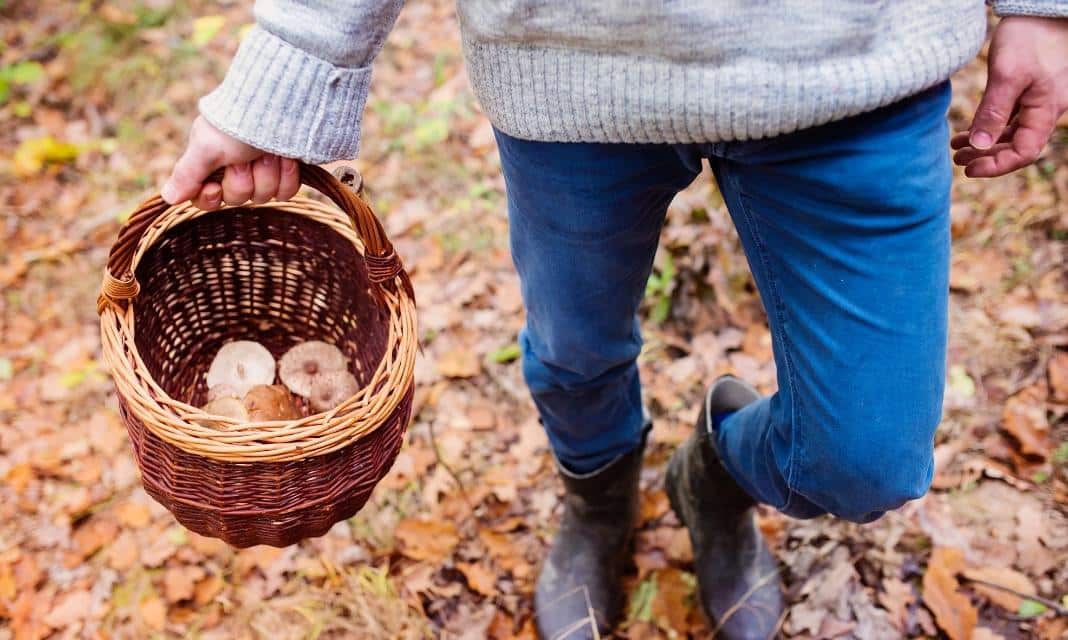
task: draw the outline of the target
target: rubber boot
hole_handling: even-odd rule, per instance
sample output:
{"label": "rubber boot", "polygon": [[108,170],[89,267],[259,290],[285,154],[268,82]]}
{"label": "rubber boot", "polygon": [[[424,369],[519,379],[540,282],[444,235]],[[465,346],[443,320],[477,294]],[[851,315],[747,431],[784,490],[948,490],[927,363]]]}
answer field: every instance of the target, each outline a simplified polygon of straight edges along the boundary
{"label": "rubber boot", "polygon": [[767,546],[755,523],[755,500],[740,487],[722,464],[716,449],[709,417],[739,409],[761,398],[755,389],[737,378],[726,375],[715,382],[708,392],[693,435],[677,449],[669,462],[666,480],[666,489],[673,509],[690,534],[699,589],[699,601],[718,637],[730,640],[767,639],[776,635],[784,609],[777,562]]}
{"label": "rubber boot", "polygon": [[619,457],[596,471],[585,474],[575,474],[557,464],[565,489],[563,518],[548,556],[542,567],[535,590],[535,620],[539,636],[545,640],[581,640],[607,637],[621,614],[625,598],[621,582],[631,551],[639,501],[639,478],[645,443],[645,437],[634,451]]}

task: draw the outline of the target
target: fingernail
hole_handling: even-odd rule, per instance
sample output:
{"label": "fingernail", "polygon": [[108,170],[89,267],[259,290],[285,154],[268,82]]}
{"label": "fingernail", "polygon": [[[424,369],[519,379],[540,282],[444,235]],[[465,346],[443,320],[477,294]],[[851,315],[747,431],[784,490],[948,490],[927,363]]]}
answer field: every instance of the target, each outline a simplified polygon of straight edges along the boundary
{"label": "fingernail", "polygon": [[296,173],[298,170],[298,164],[294,161],[283,162],[283,169],[288,173]]}
{"label": "fingernail", "polygon": [[250,169],[249,165],[246,163],[242,163],[240,164],[232,165],[233,170],[239,175],[245,175],[249,173]]}
{"label": "fingernail", "polygon": [[262,156],[260,160],[263,166],[267,167],[271,167],[275,162],[276,158],[272,155],[270,154]]}
{"label": "fingernail", "polygon": [[161,195],[165,201],[169,203],[174,204],[177,197],[176,189],[172,183],[168,181],[161,190]]}
{"label": "fingernail", "polygon": [[991,135],[983,131],[977,131],[972,133],[969,140],[972,146],[978,149],[988,149],[992,145],[993,140]]}

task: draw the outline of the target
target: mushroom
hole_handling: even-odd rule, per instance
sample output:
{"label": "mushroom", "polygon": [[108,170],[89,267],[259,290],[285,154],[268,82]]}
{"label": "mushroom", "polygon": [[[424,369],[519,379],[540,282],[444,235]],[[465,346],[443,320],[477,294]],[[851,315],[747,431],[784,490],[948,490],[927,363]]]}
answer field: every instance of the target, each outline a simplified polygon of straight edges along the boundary
{"label": "mushroom", "polygon": [[283,355],[279,364],[279,376],[283,384],[292,392],[303,397],[311,397],[313,381],[318,375],[335,372],[347,372],[347,357],[336,347],[323,341],[308,341],[295,346]]}
{"label": "mushroom", "polygon": [[257,342],[249,341],[233,341],[222,346],[212,363],[207,374],[206,382],[209,389],[222,385],[228,385],[238,397],[244,397],[253,386],[273,384],[275,375],[275,360],[268,350]]}
{"label": "mushroom", "polygon": [[249,414],[244,405],[240,400],[230,397],[221,397],[210,402],[203,406],[202,410],[207,413],[212,415],[229,417],[242,422],[249,422]]}
{"label": "mushroom", "polygon": [[353,395],[360,389],[356,378],[346,370],[344,371],[336,371],[319,374],[313,378],[309,398],[312,408],[318,411],[326,411],[334,408]]}
{"label": "mushroom", "polygon": [[285,420],[300,418],[300,414],[289,391],[283,385],[259,385],[252,388],[244,398],[243,403],[251,421],[257,422],[262,421]]}
{"label": "mushroom", "polygon": [[234,387],[225,383],[223,383],[209,388],[207,395],[207,400],[210,402],[222,398],[231,398],[240,399],[241,395]]}

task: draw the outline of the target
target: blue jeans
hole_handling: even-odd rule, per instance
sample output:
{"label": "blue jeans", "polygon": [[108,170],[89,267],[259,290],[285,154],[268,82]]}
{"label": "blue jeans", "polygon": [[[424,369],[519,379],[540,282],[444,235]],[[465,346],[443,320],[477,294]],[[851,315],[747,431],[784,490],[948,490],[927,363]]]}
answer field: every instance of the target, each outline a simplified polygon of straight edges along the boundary
{"label": "blue jeans", "polygon": [[632,449],[640,441],[644,420],[636,359],[642,344],[637,317],[668,203],[700,173],[702,159],[708,160],[737,229],[767,313],[777,368],[778,392],[727,417],[716,432],[717,444],[727,470],[755,498],[797,518],[829,513],[855,521],[869,521],[925,493],[933,474],[933,437],[940,419],[945,371],[950,234],[949,195],[951,182],[946,115],[950,94],[948,82],[896,104],[845,120],[765,140],[706,144],[662,145],[527,142],[497,133],[508,198],[513,258],[521,279],[528,320],[521,336],[523,371],[557,458],[573,472],[590,472]]}

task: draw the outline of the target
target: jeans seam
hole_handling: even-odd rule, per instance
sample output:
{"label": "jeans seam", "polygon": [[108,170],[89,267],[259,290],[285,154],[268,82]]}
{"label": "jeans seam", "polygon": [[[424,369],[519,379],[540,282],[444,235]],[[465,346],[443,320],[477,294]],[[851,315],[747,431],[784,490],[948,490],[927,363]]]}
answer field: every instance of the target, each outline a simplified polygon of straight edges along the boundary
{"label": "jeans seam", "polygon": [[[801,410],[801,403],[797,391],[794,368],[790,351],[789,338],[785,330],[786,320],[783,310],[785,306],[777,285],[775,275],[768,262],[766,245],[758,230],[759,226],[753,220],[748,201],[748,196],[742,188],[735,175],[727,169],[726,173],[729,181],[737,193],[743,219],[749,233],[753,238],[760,264],[759,265],[767,279],[770,292],[773,297],[772,304],[780,329],[777,333],[783,346],[783,356],[786,367],[786,378],[790,386],[790,413],[794,424],[798,423]],[[788,514],[797,493],[795,488],[800,460],[804,454],[804,444],[802,438],[802,430],[791,429],[790,462],[786,479],[788,493],[786,501],[778,510]]]}

